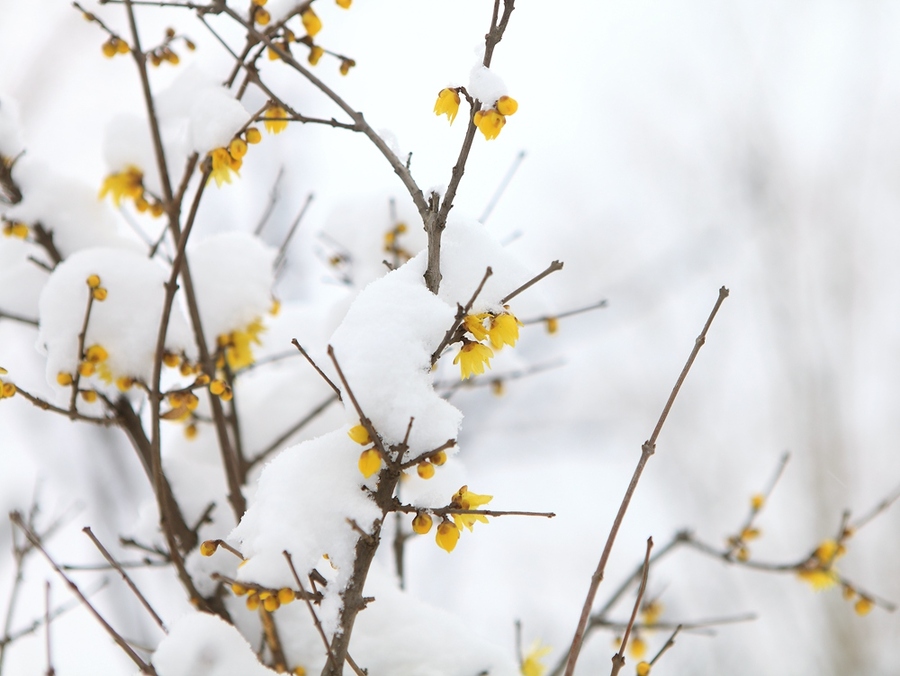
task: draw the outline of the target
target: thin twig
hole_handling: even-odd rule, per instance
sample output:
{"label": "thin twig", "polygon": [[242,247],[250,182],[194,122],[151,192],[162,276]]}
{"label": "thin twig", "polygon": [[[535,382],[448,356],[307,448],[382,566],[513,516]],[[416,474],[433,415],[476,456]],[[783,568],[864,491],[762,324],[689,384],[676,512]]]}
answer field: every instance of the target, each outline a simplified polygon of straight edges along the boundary
{"label": "thin twig", "polygon": [[131,647],[128,643],[99,613],[77,586],[65,573],[44,548],[39,539],[24,522],[19,512],[13,512],[10,516],[11,521],[20,529],[29,541],[44,557],[65,582],[70,589],[80,600],[111,637],[138,667],[145,674],[157,674],[153,666],[145,662]]}
{"label": "thin twig", "polygon": [[499,304],[503,305],[513,298],[526,290],[553,272],[563,269],[564,264],[558,260],[554,260],[546,269],[513,291],[502,299]]}
{"label": "thin twig", "polygon": [[292,426],[251,459],[247,461],[247,471],[266,458],[291,437],[302,429],[310,422],[316,418],[333,403],[340,400],[338,396],[332,395],[327,398],[299,421]]}
{"label": "thin twig", "polygon": [[560,313],[538,317],[525,319],[521,320],[524,325],[542,323],[551,320],[557,320],[576,315],[597,309],[606,308],[608,304],[607,299],[603,299],[595,303],[582,307]]}
{"label": "thin twig", "polygon": [[19,322],[25,324],[37,327],[39,324],[39,320],[19,315],[6,311],[0,310],[0,319],[7,319]]}
{"label": "thin twig", "polygon": [[306,351],[299,343],[296,338],[291,341],[304,357],[316,371],[326,382],[336,394],[338,399],[342,401],[342,394],[339,388],[335,384],[317,365]]}
{"label": "thin twig", "polygon": [[728,295],[728,289],[721,287],[715,304],[678,378],[650,437],[641,447],[641,455],[613,523],[597,567],[592,577],[591,582],[568,656],[565,676],[572,676],[585,636],[585,632],[597,590],[603,579],[606,567],[614,542],[646,463],[655,451],[656,442],[677,395],[700,349],[705,342],[708,331],[724,300]]}
{"label": "thin twig", "polygon": [[117,571],[138,599],[141,604],[150,614],[153,619],[164,633],[168,632],[162,620],[128,575],[121,565],[116,561],[93,533],[90,527],[84,527],[82,530],[90,539],[110,565]]}
{"label": "thin twig", "polygon": [[254,231],[254,236],[260,236],[271,215],[278,200],[280,183],[284,175],[284,166],[280,166],[274,181],[270,190],[265,210],[258,221]]}
{"label": "thin twig", "polygon": [[331,647],[317,614],[314,609],[310,600],[310,594],[306,591],[294,565],[292,558],[289,552],[285,550],[283,554],[287,561],[290,569],[310,613],[315,627],[323,643],[330,662],[332,666],[336,666],[336,660],[332,652]]}
{"label": "thin twig", "polygon": [[51,585],[49,580],[45,580],[45,609],[44,616],[45,638],[45,645],[47,664],[46,676],[55,676],[55,670],[53,666],[51,647],[51,628],[50,605]]}
{"label": "thin twig", "polygon": [[275,269],[279,269],[283,263],[286,256],[286,252],[290,242],[314,198],[314,194],[310,193],[307,197],[303,205],[291,225],[288,232],[279,248],[274,264]]}
{"label": "thin twig", "polygon": [[458,339],[457,334],[466,317],[483,289],[487,280],[493,273],[491,266],[487,267],[483,276],[472,295],[464,307],[457,304],[457,312],[455,316],[454,321],[448,329],[443,338],[431,356],[431,365],[433,366],[441,355],[444,349]]}
{"label": "thin twig", "polygon": [[526,152],[522,150],[517,155],[494,194],[486,206],[479,220],[484,225],[508,186],[522,162],[526,156]]}
{"label": "thin twig", "polygon": [[646,587],[649,573],[649,565],[651,552],[653,545],[652,537],[648,537],[644,561],[642,568],[642,573],[641,582],[628,624],[627,624],[622,641],[617,652],[612,658],[612,665],[611,676],[616,676],[624,665],[625,661],[624,656],[624,652],[627,646],[628,640],[636,619]]}

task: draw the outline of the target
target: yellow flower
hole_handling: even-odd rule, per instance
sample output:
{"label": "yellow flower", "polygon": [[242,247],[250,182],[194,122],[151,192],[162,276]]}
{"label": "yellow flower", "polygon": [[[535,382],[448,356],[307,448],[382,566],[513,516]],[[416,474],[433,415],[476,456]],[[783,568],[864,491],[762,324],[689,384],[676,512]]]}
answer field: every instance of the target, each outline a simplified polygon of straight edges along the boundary
{"label": "yellow flower", "polygon": [[259,8],[255,13],[254,18],[255,22],[262,26],[268,25],[271,19],[269,12],[265,9]]}
{"label": "yellow flower", "polygon": [[[452,508],[465,510],[473,510],[490,502],[493,496],[476,494],[469,491],[467,485],[463,485],[459,490],[452,498],[450,505]],[[452,517],[455,523],[460,530],[465,527],[472,531],[475,522],[489,523],[486,515],[476,514],[453,514]]]}
{"label": "yellow flower", "polygon": [[475,374],[483,374],[485,371],[485,366],[490,367],[490,359],[494,356],[493,352],[489,347],[477,342],[469,342],[464,344],[454,360],[454,364],[459,364],[461,371],[461,378],[464,380]]}
{"label": "yellow flower", "polygon": [[857,614],[861,616],[865,616],[867,614],[872,610],[874,606],[874,602],[870,599],[862,595],[857,601],[854,606],[854,609]]}
{"label": "yellow flower", "polygon": [[340,74],[345,76],[348,74],[350,69],[356,65],[355,60],[351,59],[342,59],[339,69]]}
{"label": "yellow flower", "polygon": [[336,0],[337,5],[342,8],[347,9],[349,9],[351,5],[352,1],[353,0]]}
{"label": "yellow flower", "polygon": [[442,466],[447,461],[447,456],[445,451],[439,451],[429,457],[430,462],[437,466]]}
{"label": "yellow flower", "polygon": [[305,10],[301,16],[301,20],[303,25],[306,30],[309,37],[314,37],[322,28],[322,22],[312,9],[310,8]]}
{"label": "yellow flower", "polygon": [[214,540],[208,540],[201,543],[200,548],[200,552],[202,556],[207,557],[211,556],[217,551],[218,547],[218,543]]}
{"label": "yellow flower", "polygon": [[136,199],[142,197],[143,193],[143,174],[141,170],[133,166],[128,166],[124,171],[109,175],[104,181],[99,192],[99,199],[103,199],[107,194],[111,194],[114,203],[116,207],[120,206],[122,199]]}
{"label": "yellow flower", "polygon": [[365,478],[369,478],[381,469],[382,458],[380,452],[373,447],[362,452],[358,461],[358,468]]}
{"label": "yellow flower", "polygon": [[629,653],[632,658],[636,660],[639,660],[646,654],[647,648],[646,642],[641,638],[635,635],[629,646]]}
{"label": "yellow flower", "polygon": [[2,382],[0,385],[0,399],[9,398],[13,397],[16,394],[17,390],[16,386],[12,383],[6,382]]}
{"label": "yellow flower", "polygon": [[25,224],[20,222],[8,222],[4,224],[3,231],[4,235],[8,237],[14,237],[22,239],[26,239],[30,231],[29,227]]}
{"label": "yellow flower", "polygon": [[550,317],[545,320],[546,329],[549,334],[553,334],[557,333],[558,329],[558,319],[554,317]]}
{"label": "yellow flower", "polygon": [[437,545],[449,553],[454,549],[459,539],[460,533],[459,527],[454,523],[445,518],[438,527],[435,538]]}
{"label": "yellow flower", "polygon": [[429,479],[433,477],[435,473],[435,469],[433,463],[426,461],[422,461],[417,466],[417,472],[420,477],[425,480]]}
{"label": "yellow flower", "polygon": [[759,511],[764,505],[765,501],[765,497],[761,494],[758,493],[751,496],[751,508],[755,511]]}
{"label": "yellow flower", "polygon": [[487,313],[481,313],[479,314],[466,316],[463,323],[467,331],[472,334],[475,339],[479,341],[484,340],[488,335],[488,330],[484,326],[484,320],[488,318],[491,314]]}
{"label": "yellow flower", "polygon": [[366,428],[361,424],[357,424],[348,430],[348,434],[353,441],[361,445],[368,445],[372,441]]}
{"label": "yellow flower", "polygon": [[449,88],[445,88],[440,91],[434,107],[434,113],[439,116],[446,115],[451,125],[458,113],[460,102],[460,98],[458,92]]}
{"label": "yellow flower", "polygon": [[520,669],[523,676],[542,676],[546,671],[547,667],[539,661],[553,650],[550,646],[542,646],[540,640],[536,640],[530,646],[523,659]]}
{"label": "yellow flower", "polygon": [[505,116],[514,114],[518,108],[518,104],[516,100],[508,96],[503,96],[498,99],[495,107],[500,114]]}
{"label": "yellow flower", "polygon": [[219,345],[225,347],[225,359],[230,369],[234,372],[250,365],[255,361],[252,351],[251,343],[260,344],[259,334],[266,329],[258,318],[250,323],[245,330],[234,331],[230,334],[217,337]]}
{"label": "yellow flower", "polygon": [[211,159],[212,167],[210,178],[214,179],[219,187],[224,183],[231,183],[231,172],[237,174],[242,164],[242,161],[233,157],[226,148],[221,147],[213,150],[209,153]]}
{"label": "yellow flower", "polygon": [[835,585],[839,579],[836,571],[832,569],[815,568],[808,570],[804,569],[797,572],[800,579],[808,583],[816,591],[821,591],[829,588]]}
{"label": "yellow flower", "polygon": [[276,134],[280,133],[286,129],[289,122],[285,119],[288,115],[287,111],[283,108],[279,106],[270,106],[264,114],[264,125],[267,132]]}
{"label": "yellow flower", "polygon": [[519,326],[524,325],[515,316],[509,313],[502,313],[491,318],[488,332],[491,344],[496,349],[500,349],[505,345],[514,346],[519,336]]}
{"label": "yellow flower", "polygon": [[504,116],[494,109],[490,109],[486,111],[477,111],[474,116],[474,122],[476,126],[482,133],[487,140],[491,140],[497,138],[506,121]]}
{"label": "yellow flower", "polygon": [[324,49],[317,45],[311,45],[308,57],[308,64],[315,66],[319,61],[324,54]]}
{"label": "yellow flower", "polygon": [[413,531],[418,534],[426,534],[430,531],[433,522],[432,518],[429,514],[422,512],[418,512],[415,518],[413,519],[412,524]]}
{"label": "yellow flower", "polygon": [[251,127],[246,130],[245,135],[247,143],[252,144],[258,144],[261,140],[261,135],[258,129],[254,127]]}
{"label": "yellow flower", "polygon": [[105,361],[108,357],[108,352],[101,346],[96,344],[87,348],[85,355],[88,362],[96,364]]}
{"label": "yellow flower", "polygon": [[242,138],[234,138],[229,145],[229,154],[236,159],[241,159],[247,154],[247,144]]}
{"label": "yellow flower", "polygon": [[645,661],[640,661],[636,666],[636,676],[648,676],[651,672],[651,665]]}
{"label": "yellow flower", "polygon": [[289,588],[282,588],[278,590],[277,597],[280,605],[287,605],[295,600],[295,594],[293,590]]}
{"label": "yellow flower", "polygon": [[108,294],[108,290],[103,287],[98,287],[92,290],[92,295],[93,299],[99,302],[103,302],[107,298]]}
{"label": "yellow flower", "polygon": [[656,624],[662,614],[664,608],[662,603],[657,598],[642,605],[641,610],[641,614],[644,624],[649,625]]}

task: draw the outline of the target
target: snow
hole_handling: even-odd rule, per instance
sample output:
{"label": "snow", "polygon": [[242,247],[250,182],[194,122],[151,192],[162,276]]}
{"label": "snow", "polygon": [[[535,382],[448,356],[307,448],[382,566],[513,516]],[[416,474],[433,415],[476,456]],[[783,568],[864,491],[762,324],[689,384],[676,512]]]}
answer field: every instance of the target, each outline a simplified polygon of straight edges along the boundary
{"label": "snow", "polygon": [[[58,372],[74,373],[81,356],[77,354],[78,338],[83,323],[89,291],[86,280],[89,275],[99,275],[102,287],[108,290],[107,300],[93,302],[84,346],[101,345],[108,353],[107,364],[114,378],[128,376],[150,382],[164,295],[164,284],[169,274],[159,263],[127,250],[98,247],[77,252],[57,266],[47,281],[39,300],[40,324],[38,342],[47,352],[47,379],[64,400],[70,390],[56,384]],[[166,348],[173,352],[190,351],[191,341],[185,321],[174,306],[170,320]],[[96,372],[89,381],[95,389],[115,391],[115,386],[101,381]]]}
{"label": "snow", "polygon": [[468,93],[475,99],[481,102],[483,110],[491,108],[500,97],[507,94],[507,89],[505,84],[501,78],[491,70],[479,63],[475,65],[470,73],[469,85],[467,88]]}
{"label": "snow", "polygon": [[21,132],[18,108],[14,100],[0,92],[0,156],[10,159],[17,157],[25,147]]}
{"label": "snow", "polygon": [[194,612],[182,617],[173,624],[167,636],[161,641],[152,657],[152,664],[159,676],[269,676],[275,673],[260,664],[250,645],[237,629],[215,615]]}

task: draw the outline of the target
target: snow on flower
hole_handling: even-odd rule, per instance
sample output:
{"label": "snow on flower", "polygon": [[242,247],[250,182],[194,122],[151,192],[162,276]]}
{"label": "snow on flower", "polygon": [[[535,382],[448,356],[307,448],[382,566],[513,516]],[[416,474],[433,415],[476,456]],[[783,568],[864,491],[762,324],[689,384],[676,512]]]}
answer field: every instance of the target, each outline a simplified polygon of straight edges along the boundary
{"label": "snow on flower", "polygon": [[471,70],[469,85],[467,88],[468,93],[477,100],[489,108],[503,96],[507,94],[507,89],[505,84],[501,78],[492,71],[479,63]]}
{"label": "snow on flower", "polygon": [[[161,266],[142,255],[119,249],[95,248],[77,252],[57,266],[45,285],[39,301],[40,324],[38,341],[47,351],[47,380],[55,384],[60,373],[74,373],[81,360],[78,350],[78,336],[83,323],[89,293],[97,292],[86,283],[89,277],[97,275],[107,294],[103,301],[93,303],[84,343],[85,349],[95,345],[103,348],[107,358],[99,359],[108,374],[107,383],[123,375],[150,381],[164,296],[164,285],[169,273]],[[192,344],[185,321],[175,307],[170,322],[166,346],[170,351],[180,352]]]}

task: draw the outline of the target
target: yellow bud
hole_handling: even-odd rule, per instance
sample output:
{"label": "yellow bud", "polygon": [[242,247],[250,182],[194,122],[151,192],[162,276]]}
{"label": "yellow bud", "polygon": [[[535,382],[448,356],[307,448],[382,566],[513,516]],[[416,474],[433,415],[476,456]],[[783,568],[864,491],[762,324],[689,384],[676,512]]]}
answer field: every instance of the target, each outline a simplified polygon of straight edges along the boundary
{"label": "yellow bud", "polygon": [[245,136],[247,143],[252,144],[256,144],[260,142],[262,138],[260,131],[254,127],[250,127],[245,131]]}
{"label": "yellow bud", "polygon": [[220,395],[220,399],[227,402],[233,400],[233,392],[230,387],[226,387],[225,391]]}
{"label": "yellow bud", "polygon": [[763,506],[765,502],[765,497],[761,494],[758,493],[751,496],[751,508],[755,511],[759,511]]}
{"label": "yellow bud", "polygon": [[300,666],[297,666],[292,672],[293,676],[307,676],[307,671],[304,667]]}
{"label": "yellow bud", "polygon": [[210,383],[210,376],[204,373],[198,375],[194,382],[195,386],[202,386],[206,385]]}
{"label": "yellow bud", "polygon": [[77,370],[81,377],[89,377],[94,374],[95,369],[94,364],[90,362],[85,361],[80,363]]}
{"label": "yellow bud", "polygon": [[380,470],[382,460],[380,452],[373,447],[362,452],[359,458],[358,464],[358,468],[365,478],[369,478]]}
{"label": "yellow bud", "polygon": [[278,609],[281,605],[277,596],[269,596],[263,601],[263,605],[266,611],[273,612]]}
{"label": "yellow bud", "polygon": [[246,601],[246,606],[249,610],[254,611],[258,609],[260,604],[260,599],[258,594],[255,591],[248,594]]}
{"label": "yellow bud", "polygon": [[271,17],[268,11],[261,8],[256,11],[254,18],[255,22],[262,26],[268,25],[271,19]]}
{"label": "yellow bud", "polygon": [[273,297],[271,306],[269,312],[272,316],[276,316],[280,313],[281,303],[279,299]]}
{"label": "yellow bud", "polygon": [[867,615],[874,607],[874,602],[870,599],[864,596],[861,596],[854,605],[854,610],[858,615],[863,616]]}
{"label": "yellow bud", "polygon": [[83,400],[88,403],[94,403],[97,399],[97,395],[96,391],[92,390],[85,390],[80,393]]}
{"label": "yellow bud", "polygon": [[190,440],[192,440],[196,438],[198,434],[198,429],[196,424],[191,423],[186,426],[184,430],[185,437]]}
{"label": "yellow bud", "polygon": [[183,401],[188,410],[192,411],[196,410],[199,404],[199,399],[196,395],[191,392],[184,394]]}
{"label": "yellow bud", "polygon": [[427,534],[431,529],[433,522],[432,517],[426,513],[420,511],[413,520],[412,525],[413,531],[418,534]]}
{"label": "yellow bud", "polygon": [[200,552],[202,556],[208,557],[213,555],[217,551],[218,547],[218,543],[214,540],[207,540],[202,542],[200,546]]}
{"label": "yellow bud", "polygon": [[445,518],[437,528],[436,537],[436,544],[447,552],[452,552],[456,545],[460,536],[460,529],[451,521]]}
{"label": "yellow bud", "polygon": [[546,329],[549,334],[555,334],[558,330],[558,319],[552,317],[547,319],[546,318],[545,326],[546,324]]}
{"label": "yellow bud", "polygon": [[136,210],[140,213],[145,213],[149,208],[149,204],[145,198],[142,196],[135,199],[135,206]]}
{"label": "yellow bud", "polygon": [[635,636],[631,641],[629,648],[629,653],[632,658],[638,660],[642,658],[646,654],[647,648],[646,642],[638,636]]}
{"label": "yellow bud", "polygon": [[186,38],[184,38],[184,42],[186,47],[189,51],[193,51],[197,48],[196,47],[195,43],[190,40]]}
{"label": "yellow bud", "polygon": [[116,51],[120,54],[127,54],[130,52],[130,48],[126,42],[122,40],[118,40],[116,44]]}
{"label": "yellow bud", "polygon": [[491,381],[491,385],[492,393],[496,396],[502,396],[505,390],[503,381],[499,379]]}
{"label": "yellow bud", "polygon": [[746,528],[742,531],[741,536],[741,540],[749,541],[757,538],[761,535],[761,531],[757,528],[751,528]]}
{"label": "yellow bud", "polygon": [[70,373],[66,372],[59,372],[57,376],[57,383],[62,386],[67,386],[71,385],[73,381],[73,377]]}
{"label": "yellow bud", "polygon": [[13,397],[16,394],[17,390],[16,386],[12,383],[5,382],[0,385],[0,399],[9,398]]}
{"label": "yellow bud", "polygon": [[96,344],[89,347],[86,351],[86,360],[94,364],[104,362],[108,357],[108,352],[101,346]]}
{"label": "yellow bud", "polygon": [[102,52],[105,57],[110,58],[114,57],[117,52],[117,48],[115,44],[110,40],[102,44]]}
{"label": "yellow bud", "polygon": [[301,18],[302,23],[309,37],[313,37],[322,29],[322,22],[312,9],[308,8],[302,13]]}
{"label": "yellow bud", "polygon": [[445,451],[439,451],[429,457],[430,462],[437,466],[441,466],[447,461],[447,456]]}
{"label": "yellow bud", "polygon": [[129,376],[121,376],[116,380],[116,384],[118,389],[123,392],[128,391],[134,384],[134,379]]}
{"label": "yellow bud", "polygon": [[295,600],[295,594],[293,590],[289,588],[283,588],[278,591],[277,598],[281,605],[287,605]]}
{"label": "yellow bud", "polygon": [[366,428],[361,424],[357,424],[348,431],[348,434],[353,441],[361,445],[367,445],[372,442],[370,435]]}
{"label": "yellow bud", "polygon": [[180,361],[180,356],[176,354],[168,352],[165,352],[162,360],[164,365],[168,367],[174,367],[179,365]]}
{"label": "yellow bud", "polygon": [[352,0],[336,0],[336,4],[340,7],[345,9],[349,9],[352,3]]}
{"label": "yellow bud", "polygon": [[248,593],[248,588],[241,584],[236,582],[231,585],[231,592],[237,596],[242,596]]}
{"label": "yellow bud", "polygon": [[243,140],[239,138],[234,138],[229,145],[229,152],[234,158],[239,159],[244,157],[247,152],[247,143]]}
{"label": "yellow bud", "polygon": [[102,287],[98,287],[92,290],[92,294],[95,301],[101,302],[105,300],[108,296],[108,292],[106,288]]}
{"label": "yellow bud", "polygon": [[496,108],[501,115],[512,115],[518,110],[518,104],[516,100],[508,96],[503,96],[497,101]]}
{"label": "yellow bud", "polygon": [[98,288],[101,284],[101,280],[99,276],[94,273],[87,278],[86,282],[90,289],[94,289]]}
{"label": "yellow bud", "polygon": [[319,61],[324,54],[324,49],[317,45],[311,45],[308,57],[308,64],[315,66]]}
{"label": "yellow bud", "polygon": [[651,672],[651,665],[645,661],[640,661],[636,666],[636,676],[648,676]]}
{"label": "yellow bud", "polygon": [[342,75],[346,76],[349,72],[351,68],[355,66],[356,64],[355,60],[351,59],[343,59],[340,64],[339,71]]}
{"label": "yellow bud", "polygon": [[164,213],[164,209],[162,204],[158,202],[153,202],[155,203],[150,204],[150,212],[153,217],[158,218]]}
{"label": "yellow bud", "polygon": [[856,593],[852,586],[845,584],[842,589],[842,595],[845,600],[849,601],[853,599],[856,595]]}
{"label": "yellow bud", "polygon": [[227,388],[227,383],[220,379],[217,379],[212,381],[209,385],[209,390],[212,394],[216,396],[220,396],[224,393]]}
{"label": "yellow bud", "polygon": [[744,562],[748,561],[750,557],[750,553],[748,547],[740,546],[737,552],[736,557],[739,561]]}
{"label": "yellow bud", "polygon": [[417,472],[420,477],[425,480],[429,479],[433,477],[435,473],[435,469],[433,464],[427,461],[422,461],[417,466]]}

